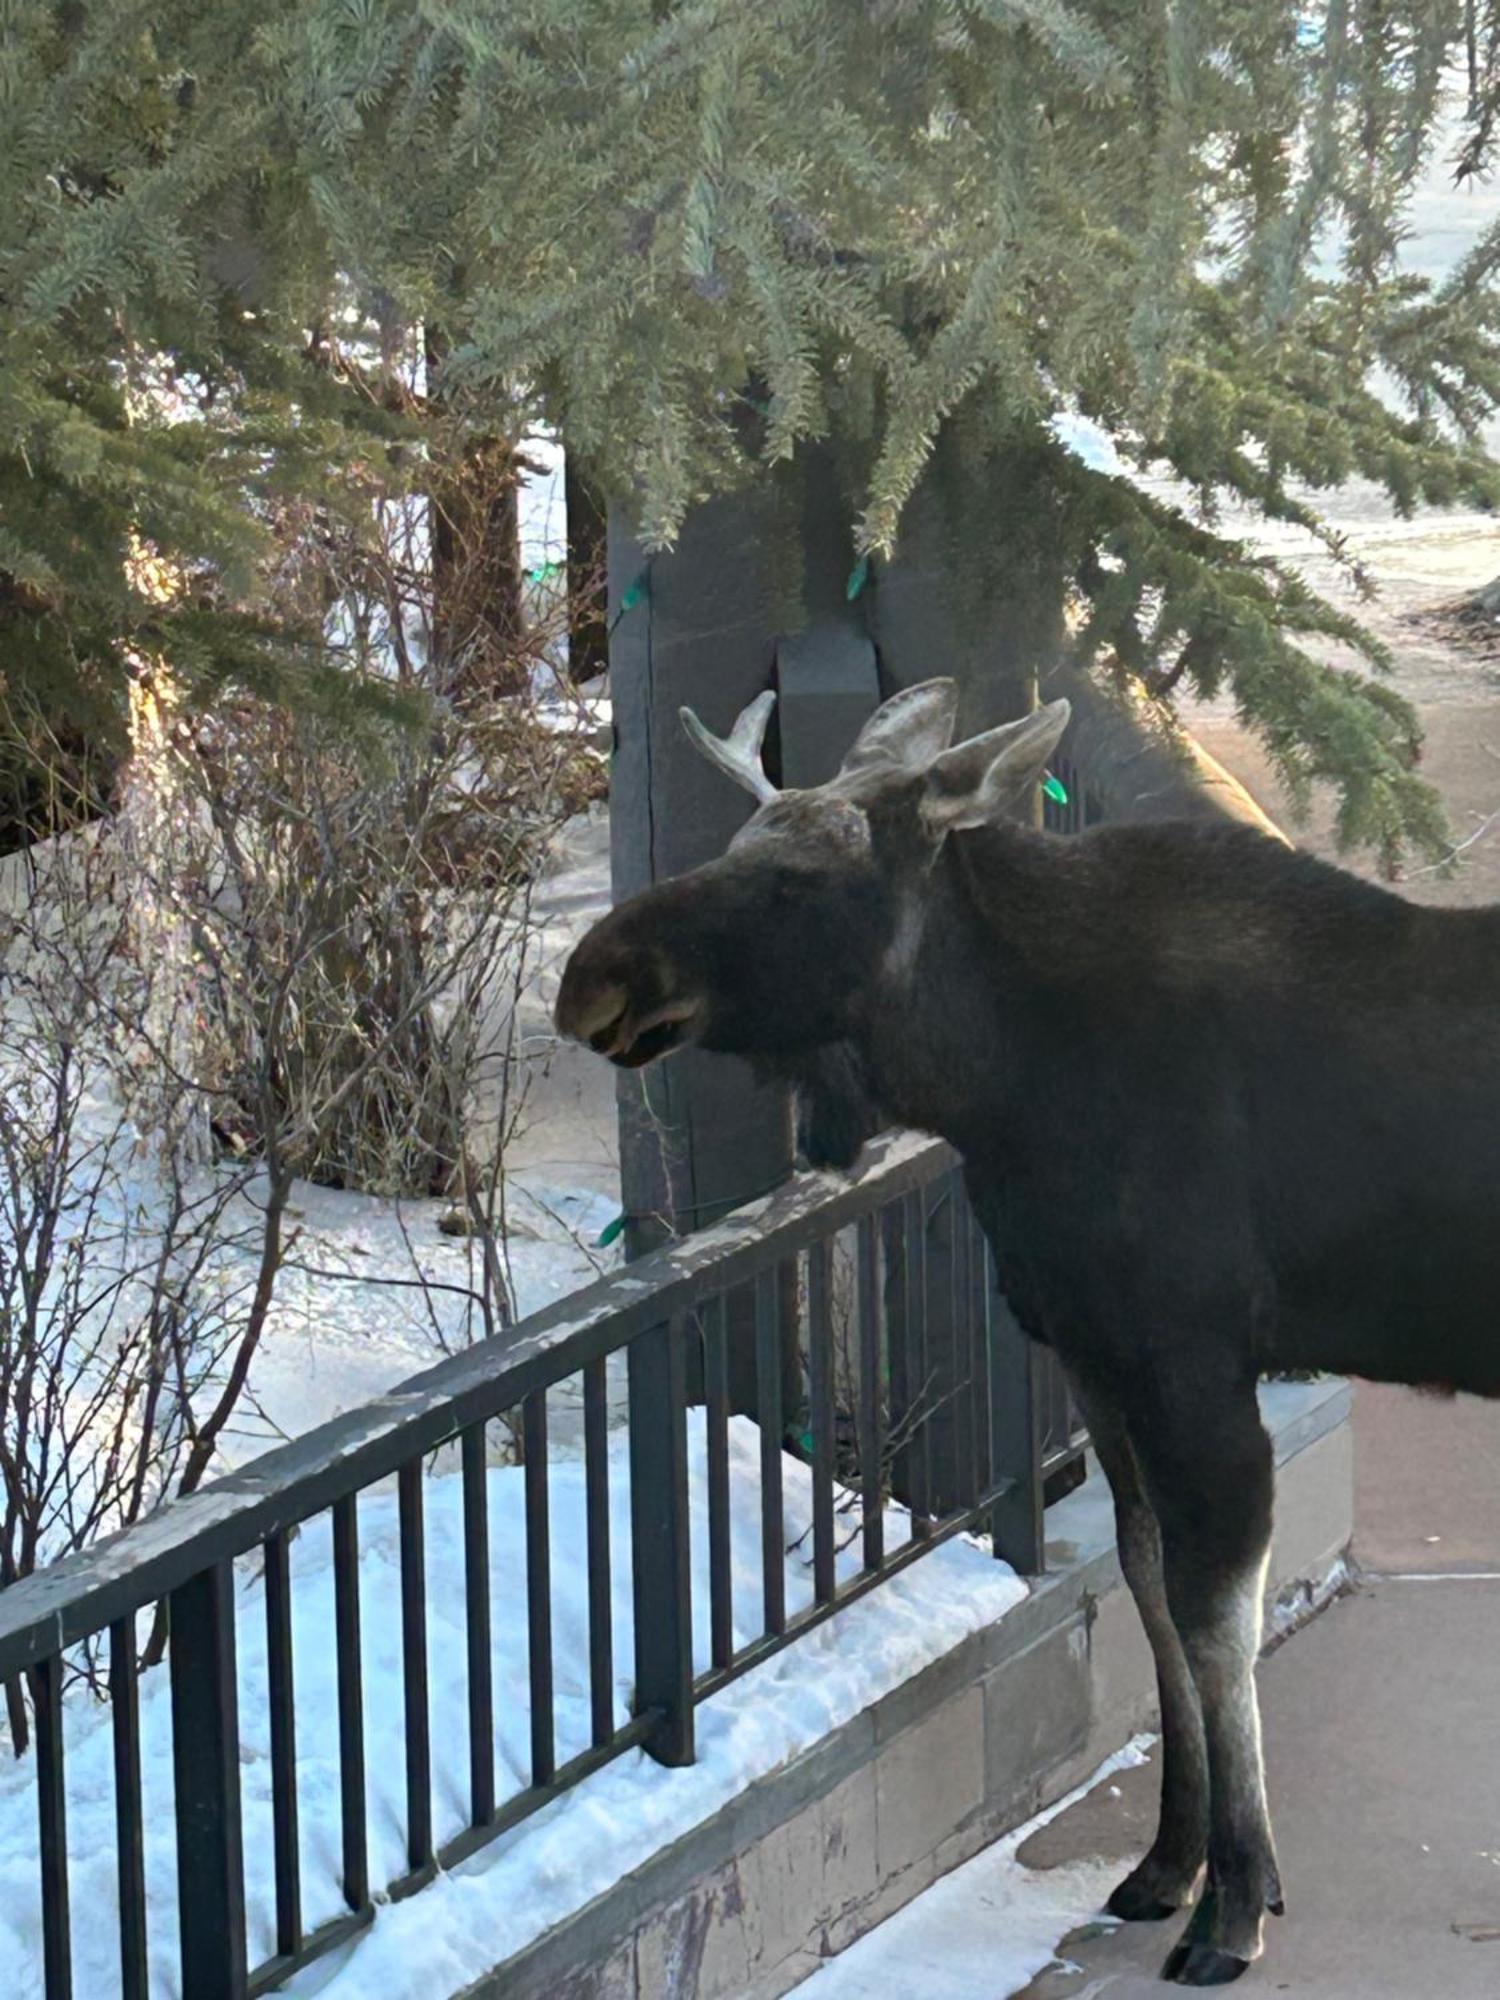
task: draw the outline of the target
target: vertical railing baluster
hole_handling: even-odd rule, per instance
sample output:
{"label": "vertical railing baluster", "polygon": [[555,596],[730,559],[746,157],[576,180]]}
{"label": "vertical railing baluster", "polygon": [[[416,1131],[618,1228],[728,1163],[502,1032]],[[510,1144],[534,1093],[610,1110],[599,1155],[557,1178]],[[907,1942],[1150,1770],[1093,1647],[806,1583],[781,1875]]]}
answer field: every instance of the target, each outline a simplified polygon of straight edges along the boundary
{"label": "vertical railing baluster", "polygon": [[486,1826],[494,1816],[496,1800],[494,1749],[487,1441],[486,1423],[482,1418],[462,1431],[461,1452],[465,1577],[466,1668],[470,1783],[470,1821],[474,1827]]}
{"label": "vertical railing baluster", "polygon": [[991,1384],[994,1366],[990,1263],[988,1245],[979,1221],[971,1209],[969,1215],[969,1266],[974,1335],[974,1393],[971,1404],[976,1494],[987,1490],[992,1481]]}
{"label": "vertical railing baluster", "polygon": [[760,1433],[760,1453],[764,1630],[767,1635],[779,1635],[785,1630],[785,1541],[782,1473],[782,1438],[783,1428],[778,1273],[774,1267],[756,1275],[754,1286],[757,1371],[757,1410]]}
{"label": "vertical railing baluster", "polygon": [[905,1365],[908,1396],[910,1502],[913,1539],[925,1539],[931,1534],[933,1506],[931,1433],[932,1384],[929,1361],[927,1261],[926,1246],[926,1189],[919,1187],[908,1193],[902,1201],[903,1255],[905,1282]]}
{"label": "vertical railing baluster", "polygon": [[535,1390],[523,1399],[523,1435],[531,1759],[532,1785],[550,1785],[556,1769],[553,1679],[550,1543],[547,1448],[548,1444],[546,1390]]}
{"label": "vertical railing baluster", "polygon": [[607,1363],[602,1357],[586,1364],[583,1373],[585,1436],[585,1485],[590,1664],[591,1740],[595,1748],[608,1744],[615,1732],[607,1385]]}
{"label": "vertical railing baluster", "polygon": [[700,1314],[704,1348],[710,1578],[710,1627],[711,1663],[716,1669],[730,1666],[734,1655],[729,1460],[728,1455],[729,1377],[726,1302],[722,1295],[707,1301]]}
{"label": "vertical railing baluster", "polygon": [[363,1911],[369,1903],[366,1782],[364,1753],[357,1494],[342,1495],[332,1506],[341,1816],[342,1875],[345,1900],[351,1910]]}
{"label": "vertical railing baluster", "polygon": [[975,1486],[974,1421],[976,1359],[977,1349],[969,1258],[971,1243],[969,1207],[961,1170],[950,1177],[952,1216],[950,1232],[953,1294],[953,1391],[952,1458],[955,1506],[966,1509],[972,1507],[978,1494]]}
{"label": "vertical railing baluster", "polygon": [[858,1409],[862,1516],[862,1551],[864,1568],[877,1570],[884,1560],[884,1392],[879,1291],[879,1249],[875,1216],[864,1216],[856,1225],[856,1313],[859,1365],[859,1404]]}
{"label": "vertical railing baluster", "polygon": [[298,1951],[302,1939],[296,1759],[294,1671],[289,1543],[287,1532],[279,1529],[268,1536],[263,1546],[272,1793],[277,1952],[288,1958]]}
{"label": "vertical railing baluster", "polygon": [[1042,1414],[1038,1380],[1042,1351],[1023,1333],[1001,1292],[991,1289],[991,1401],[992,1459],[994,1477],[1012,1482],[992,1508],[991,1527],[994,1553],[1023,1575],[1040,1574],[1045,1566],[1045,1553],[1041,1426]]}
{"label": "vertical railing baluster", "polygon": [[808,1256],[809,1387],[812,1452],[814,1585],[815,1602],[820,1605],[831,1603],[836,1595],[836,1565],[833,1485],[835,1468],[836,1430],[832,1309],[832,1240],[826,1239],[813,1243]]}
{"label": "vertical railing baluster", "polygon": [[33,1701],[43,1936],[44,1987],[46,2000],[69,2000],[72,1993],[62,1695],[63,1660],[55,1654],[30,1670],[28,1677]]}
{"label": "vertical railing baluster", "polygon": [[932,1184],[932,1199],[926,1222],[928,1412],[926,1426],[931,1484],[928,1495],[934,1515],[939,1521],[953,1513],[959,1504],[955,1463],[956,1326],[954,1272],[954,1206],[952,1182],[946,1178]]}
{"label": "vertical railing baluster", "polygon": [[122,2000],[148,2000],[148,1977],[139,1712],[135,1617],[131,1613],[111,1624],[109,1682],[113,1748]]}
{"label": "vertical railing baluster", "polygon": [[432,1861],[431,1765],[426,1618],[423,1465],[420,1457],[401,1466],[397,1473],[399,1526],[408,1869],[418,1872]]}
{"label": "vertical railing baluster", "polygon": [[891,1491],[894,1498],[910,1508],[912,1495],[912,1451],[909,1438],[912,1394],[908,1365],[906,1260],[901,1203],[885,1203],[879,1211],[878,1224],[883,1275],[883,1307],[886,1336],[889,1447],[891,1454]]}
{"label": "vertical railing baluster", "polygon": [[223,1559],[171,1592],[169,1613],[171,1698],[182,1990],[185,1995],[244,2000],[247,1978],[232,1564]]}
{"label": "vertical railing baluster", "polygon": [[683,1337],[682,1323],[673,1320],[645,1330],[628,1348],[629,1437],[636,1700],[638,1712],[653,1715],[653,1727],[643,1746],[664,1765],[685,1765],[694,1760],[693,1651]]}

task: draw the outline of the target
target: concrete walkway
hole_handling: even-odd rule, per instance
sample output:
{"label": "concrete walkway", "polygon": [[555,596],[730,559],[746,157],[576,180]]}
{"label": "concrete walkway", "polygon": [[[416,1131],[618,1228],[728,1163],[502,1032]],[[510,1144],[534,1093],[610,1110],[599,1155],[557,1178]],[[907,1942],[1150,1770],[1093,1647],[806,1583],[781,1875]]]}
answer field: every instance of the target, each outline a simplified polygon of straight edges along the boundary
{"label": "concrete walkway", "polygon": [[[1288,1902],[1288,1916],[1268,1923],[1268,1952],[1236,1990],[1295,1993],[1313,2000],[1493,2000],[1500,1991],[1500,1405],[1436,1402],[1401,1391],[1361,1387],[1356,1397],[1356,1555],[1365,1569],[1362,1583],[1261,1664],[1269,1787]],[[1042,1870],[1101,1856],[1130,1865],[1150,1835],[1157,1774],[1149,1768],[1119,1775],[1064,1813],[1021,1848],[1017,1859]],[[1058,1943],[1075,1970],[1044,1972],[1024,1989],[1024,2000],[1142,2000],[1167,1991],[1155,1976],[1180,1927],[1176,1919]]]}

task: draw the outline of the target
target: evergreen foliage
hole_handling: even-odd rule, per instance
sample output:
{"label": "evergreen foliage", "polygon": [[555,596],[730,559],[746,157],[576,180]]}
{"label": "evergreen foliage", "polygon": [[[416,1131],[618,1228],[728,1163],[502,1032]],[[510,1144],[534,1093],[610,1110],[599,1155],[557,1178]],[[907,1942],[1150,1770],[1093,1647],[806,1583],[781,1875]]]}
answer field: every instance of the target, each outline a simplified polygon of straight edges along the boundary
{"label": "evergreen foliage", "polygon": [[254,86],[257,11],[113,0],[103,6],[0,0],[0,684],[3,774],[24,783],[31,754],[54,775],[71,749],[107,763],[123,729],[127,680],[147,662],[166,657],[179,684],[203,697],[225,681],[282,698],[316,683],[325,700],[351,692],[319,674],[319,627],[294,615],[275,589],[276,514],[290,499],[345,510],[358,505],[358,456],[394,424],[380,404],[326,364],[315,333],[338,293],[327,245],[310,228],[306,195],[280,172],[273,106]]}
{"label": "evergreen foliage", "polygon": [[[1213,523],[1227,501],[1336,539],[1317,514],[1318,491],[1363,476],[1409,506],[1500,498],[1480,433],[1500,394],[1498,232],[1439,284],[1401,269],[1404,205],[1438,142],[1444,90],[1470,62],[1475,113],[1466,165],[1484,167],[1500,58],[1500,6],[1473,0],[425,0],[319,0],[239,10],[0,1],[0,121],[21,135],[0,169],[0,564],[9,577],[4,670],[16,674],[16,619],[38,669],[110,675],[141,626],[207,672],[259,678],[288,632],[256,623],[255,565],[267,482],[290,479],[336,495],[353,423],[380,410],[335,372],[312,381],[305,339],[341,283],[375,330],[435,318],[452,336],[445,370],[451,395],[544,411],[607,491],[636,495],[647,543],[666,546],[693,502],[829,437],[842,453],[864,550],[885,554],[946,430],[969,524],[961,583],[998,616],[1022,584],[989,523],[1009,507],[1055,522],[1075,639],[1160,686],[1230,687],[1294,781],[1340,785],[1343,832],[1386,856],[1441,838],[1433,800],[1415,778],[1413,721],[1376,680],[1330,673],[1306,642],[1332,634],[1381,662],[1375,642]],[[117,558],[131,533],[189,561],[205,588],[167,614],[131,599]],[[1059,413],[1089,417],[1154,487],[1087,470],[1056,441]],[[131,418],[131,357],[193,398],[192,422]]]}

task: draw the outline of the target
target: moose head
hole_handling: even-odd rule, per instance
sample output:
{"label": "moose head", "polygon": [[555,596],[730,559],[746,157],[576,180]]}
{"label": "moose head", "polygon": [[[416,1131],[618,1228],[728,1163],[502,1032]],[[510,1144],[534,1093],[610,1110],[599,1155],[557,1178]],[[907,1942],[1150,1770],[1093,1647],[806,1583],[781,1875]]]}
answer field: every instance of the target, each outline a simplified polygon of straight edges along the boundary
{"label": "moose head", "polygon": [[812,788],[778,791],[765,773],[760,753],[775,697],[767,690],[742,712],[725,740],[713,736],[688,708],[681,711],[684,727],[703,754],[759,800],[758,808],[721,857],[619,905],[582,939],[565,969],[556,1010],[557,1028],[624,1067],[640,1067],[685,1042],[751,1058],[763,1067],[803,1079],[823,1051],[858,1039],[863,1016],[879,1002],[887,974],[921,924],[925,884],[949,835],[1013,816],[1038,781],[1070,717],[1061,699],[1020,720],[951,745],[958,697],[955,682],[939,678],[897,693],[870,717],[833,780]]}

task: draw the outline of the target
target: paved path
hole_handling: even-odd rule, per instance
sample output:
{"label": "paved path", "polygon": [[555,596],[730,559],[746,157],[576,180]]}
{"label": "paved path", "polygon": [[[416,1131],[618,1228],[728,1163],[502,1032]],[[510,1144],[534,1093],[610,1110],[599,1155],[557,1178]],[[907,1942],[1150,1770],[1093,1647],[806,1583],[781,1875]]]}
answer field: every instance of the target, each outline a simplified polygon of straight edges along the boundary
{"label": "paved path", "polygon": [[[1409,1392],[1360,1388],[1355,1401],[1358,1584],[1260,1665],[1269,1783],[1289,1913],[1268,1925],[1268,1952],[1236,1987],[1237,1994],[1289,1993],[1310,2000],[1495,2000],[1500,1991],[1500,1661],[1500,1406],[1427,1401]],[[824,1967],[806,1990],[839,2000],[1150,2000],[1169,1992],[1158,1972],[1184,1921],[1109,1927],[1087,1918],[1151,1840],[1158,1771],[1150,1764],[1111,1773],[1037,1832],[998,1842]]]}
{"label": "paved path", "polygon": [[[1321,2000],[1496,2000],[1500,1981],[1500,1583],[1456,1577],[1437,1582],[1387,1581],[1367,1585],[1333,1606],[1261,1666],[1269,1787],[1288,1904],[1288,1916],[1268,1924],[1268,1953],[1237,1986],[1238,1993],[1285,1992]],[[1180,1925],[1135,1926],[1058,1948],[1078,1970],[1043,1974],[1024,1990],[1025,2000],[1147,2000],[1166,1991],[1156,1975]],[[1124,1775],[1044,1829],[1017,1857],[1037,1867],[1115,1852],[1129,1866],[1149,1822],[1154,1769]]]}

